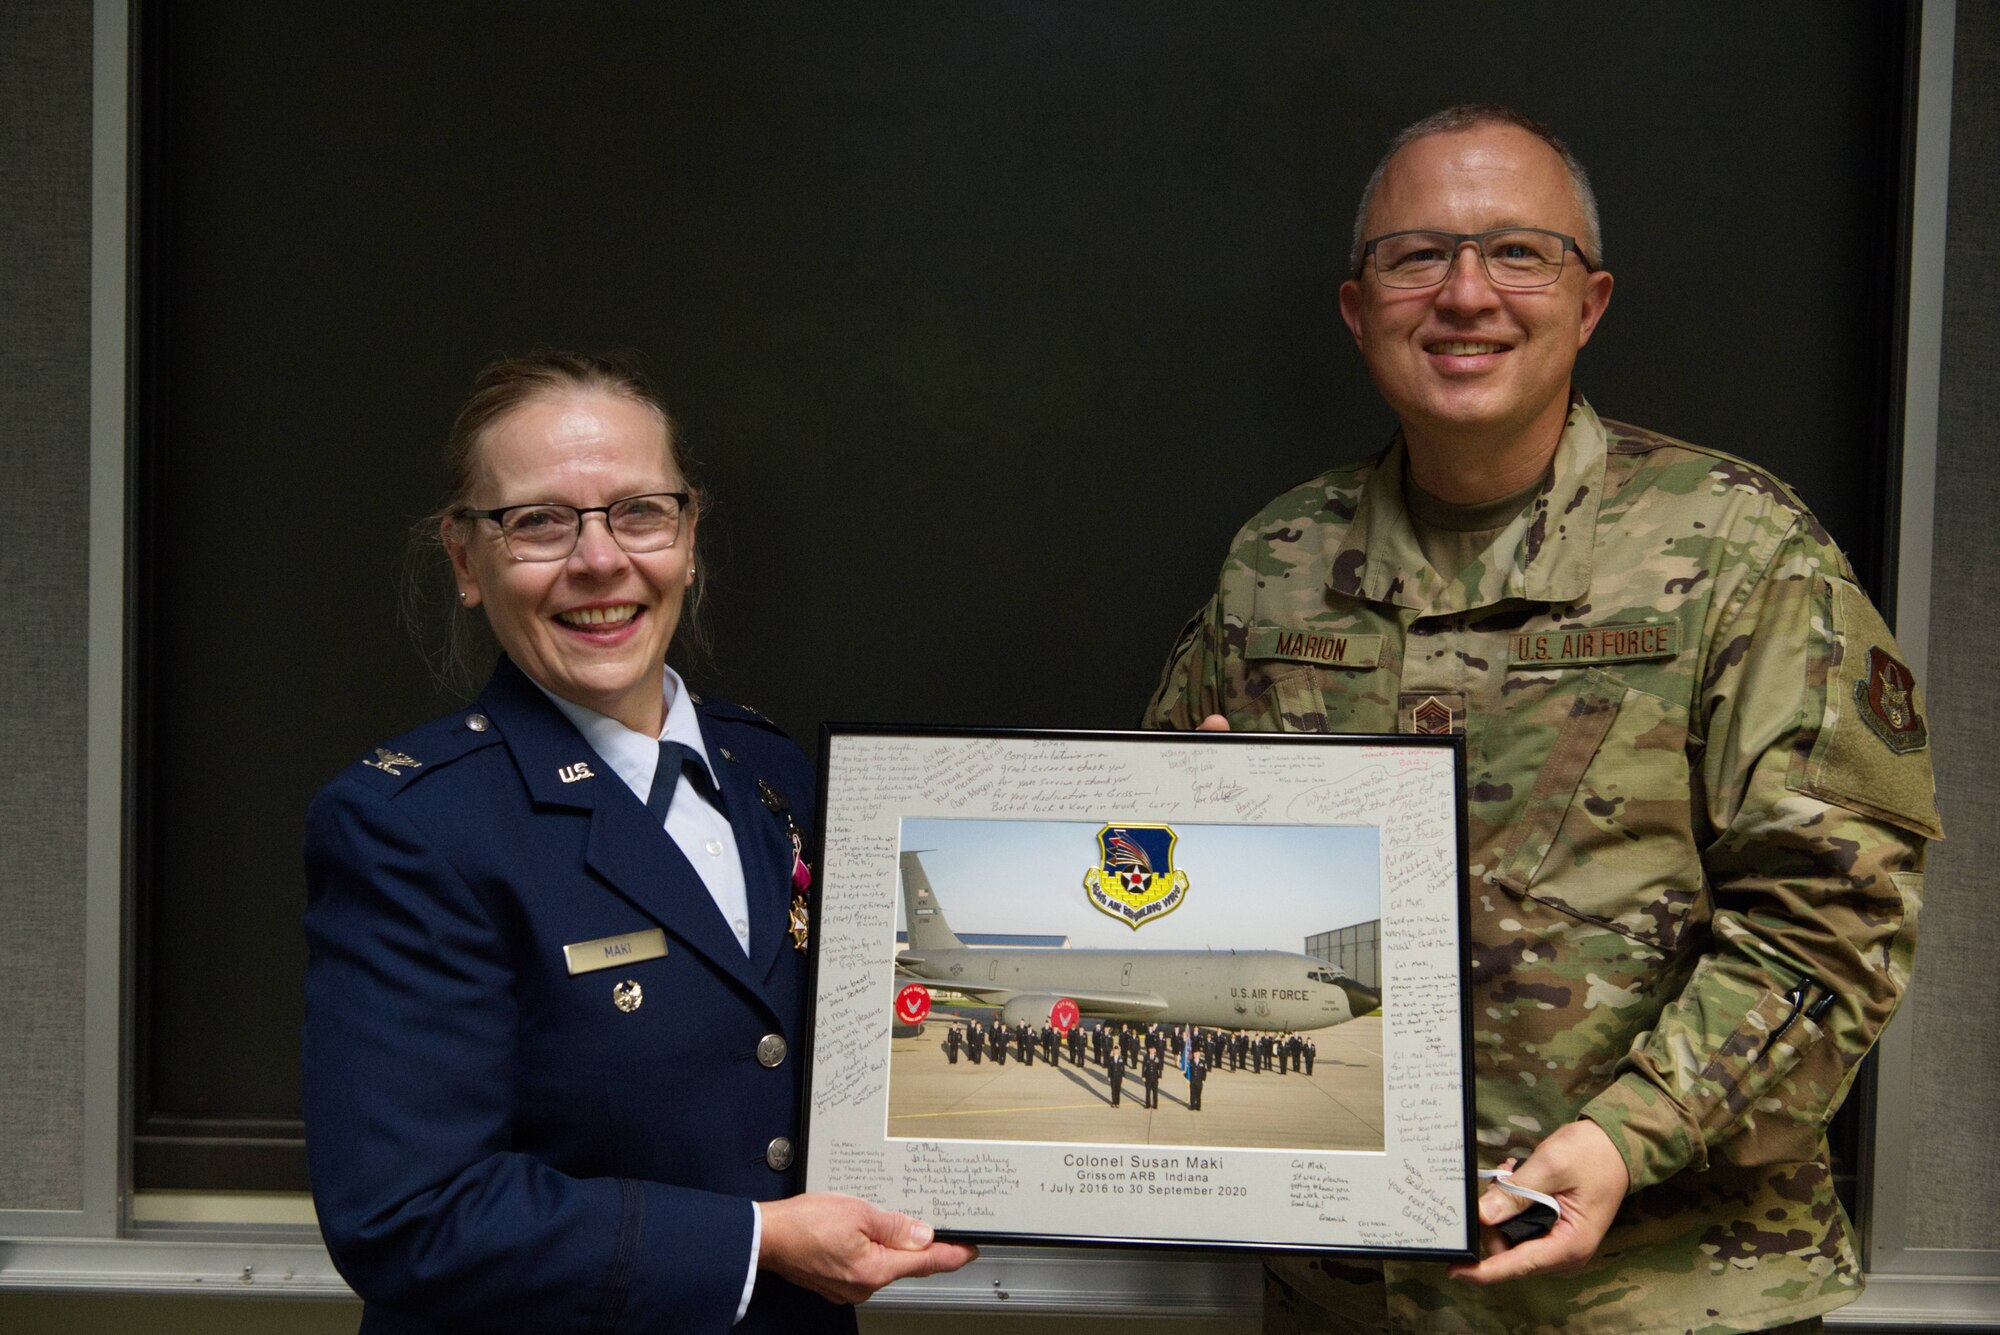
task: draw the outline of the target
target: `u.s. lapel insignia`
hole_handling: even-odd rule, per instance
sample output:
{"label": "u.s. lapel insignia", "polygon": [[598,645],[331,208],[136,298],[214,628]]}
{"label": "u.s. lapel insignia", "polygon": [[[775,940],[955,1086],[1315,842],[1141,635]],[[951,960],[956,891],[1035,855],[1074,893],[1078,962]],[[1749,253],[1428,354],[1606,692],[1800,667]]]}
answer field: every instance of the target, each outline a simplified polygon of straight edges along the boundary
{"label": "u.s. lapel insignia", "polygon": [[1927,725],[1917,709],[1914,697],[1915,682],[1911,671],[1878,645],[1868,650],[1868,675],[1856,684],[1855,693],[1864,721],[1891,750],[1899,754],[1921,750],[1927,743]]}
{"label": "u.s. lapel insignia", "polygon": [[586,762],[578,762],[562,768],[557,772],[562,783],[569,784],[596,777],[594,773]]}
{"label": "u.s. lapel insignia", "polygon": [[421,767],[422,763],[409,755],[377,746],[374,751],[375,759],[364,759],[363,764],[377,769],[392,776],[401,777],[402,771],[399,766],[414,768]]}

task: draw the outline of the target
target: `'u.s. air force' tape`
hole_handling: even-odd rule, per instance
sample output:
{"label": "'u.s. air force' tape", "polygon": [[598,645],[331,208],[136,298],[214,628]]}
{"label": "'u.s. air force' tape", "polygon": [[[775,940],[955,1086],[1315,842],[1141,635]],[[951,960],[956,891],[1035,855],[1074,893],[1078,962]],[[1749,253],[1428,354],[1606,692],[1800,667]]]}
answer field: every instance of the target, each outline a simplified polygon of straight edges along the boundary
{"label": "'u.s. air force' tape", "polygon": [[1504,1191],[1529,1201],[1529,1207],[1495,1227],[1510,1244],[1516,1244],[1546,1235],[1561,1216],[1561,1206],[1554,1197],[1512,1181],[1512,1169],[1479,1170],[1480,1179],[1493,1181]]}

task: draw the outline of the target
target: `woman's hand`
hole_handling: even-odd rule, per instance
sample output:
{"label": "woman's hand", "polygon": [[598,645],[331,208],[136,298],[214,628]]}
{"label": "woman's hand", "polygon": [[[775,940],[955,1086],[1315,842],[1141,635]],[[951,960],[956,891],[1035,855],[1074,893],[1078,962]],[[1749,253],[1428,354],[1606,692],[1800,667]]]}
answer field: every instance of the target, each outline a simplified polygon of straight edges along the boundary
{"label": "woman's hand", "polygon": [[932,1229],[920,1221],[854,1197],[828,1193],[813,1193],[760,1204],[762,1223],[758,1265],[835,1303],[860,1303],[894,1279],[955,1271],[976,1257],[976,1247],[935,1240]]}

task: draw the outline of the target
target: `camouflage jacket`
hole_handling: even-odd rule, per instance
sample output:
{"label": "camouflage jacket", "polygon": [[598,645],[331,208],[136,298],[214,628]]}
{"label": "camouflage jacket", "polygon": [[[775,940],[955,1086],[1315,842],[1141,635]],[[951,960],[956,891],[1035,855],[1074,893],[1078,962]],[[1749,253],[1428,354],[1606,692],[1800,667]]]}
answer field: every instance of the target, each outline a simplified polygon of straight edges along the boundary
{"label": "camouflage jacket", "polygon": [[1921,703],[1884,625],[1820,524],[1782,484],[1739,459],[1601,420],[1577,399],[1543,490],[1479,559],[1448,581],[1425,562],[1405,507],[1401,439],[1369,462],[1332,471],[1278,498],[1238,534],[1212,599],[1180,636],[1146,721],[1184,729],[1215,712],[1243,731],[1466,731],[1476,1130],[1483,1166],[1528,1153],[1556,1126],[1587,1116],[1609,1133],[1629,1168],[1632,1190],[1589,1271],[1480,1289],[1445,1279],[1441,1265],[1274,1261],[1276,1275],[1321,1310],[1302,1329],[1386,1307],[1393,1328],[1426,1331],[1758,1329],[1833,1309],[1859,1293],[1859,1264],[1828,1166],[1822,1130],[1909,981],[1925,838],[1939,836]]}

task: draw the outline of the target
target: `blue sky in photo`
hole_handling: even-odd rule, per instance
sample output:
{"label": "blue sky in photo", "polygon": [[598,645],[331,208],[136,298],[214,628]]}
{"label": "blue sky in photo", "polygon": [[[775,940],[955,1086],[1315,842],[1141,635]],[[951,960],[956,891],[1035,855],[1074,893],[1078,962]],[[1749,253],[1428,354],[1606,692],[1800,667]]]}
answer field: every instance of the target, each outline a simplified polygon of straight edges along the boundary
{"label": "blue sky in photo", "polygon": [[939,819],[903,820],[901,848],[925,851],[922,860],[938,902],[954,932],[1066,934],[1074,947],[1127,949],[1274,949],[1301,952],[1306,936],[1380,917],[1379,836],[1375,827],[1211,824],[1175,824],[1174,866],[1188,873],[1190,885],[1181,908],[1136,930],[1097,909],[1085,895],[1084,873],[1099,864],[1098,835],[1105,823]]}

